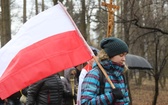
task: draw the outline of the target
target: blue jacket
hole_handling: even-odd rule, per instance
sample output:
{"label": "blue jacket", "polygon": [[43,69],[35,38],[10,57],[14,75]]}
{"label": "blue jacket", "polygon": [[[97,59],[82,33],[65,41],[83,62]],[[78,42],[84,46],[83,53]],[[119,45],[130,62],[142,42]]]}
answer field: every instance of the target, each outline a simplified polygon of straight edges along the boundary
{"label": "blue jacket", "polygon": [[99,75],[100,72],[98,67],[94,68],[90,71],[89,71],[85,77],[85,78],[82,84],[81,97],[81,105],[128,105],[130,101],[129,98],[128,90],[126,85],[124,81],[124,78],[122,74],[124,70],[124,66],[119,65],[109,60],[104,60],[106,61],[102,61],[101,64],[106,71],[107,74],[111,80],[115,87],[121,89],[122,92],[124,96],[124,98],[119,100],[114,99],[113,95],[113,91],[110,85],[105,78],[105,81],[104,94],[99,95],[100,86]]}

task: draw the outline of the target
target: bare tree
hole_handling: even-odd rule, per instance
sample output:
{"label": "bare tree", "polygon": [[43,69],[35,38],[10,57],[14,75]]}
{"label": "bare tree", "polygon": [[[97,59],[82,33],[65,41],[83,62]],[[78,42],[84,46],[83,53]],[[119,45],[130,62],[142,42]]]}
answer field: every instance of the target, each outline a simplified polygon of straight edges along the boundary
{"label": "bare tree", "polygon": [[[53,0],[53,4],[55,5],[59,2],[58,1],[62,3],[64,1],[62,0]],[[68,0],[71,1],[73,0]],[[68,2],[68,1],[67,0],[67,2]]]}
{"label": "bare tree", "polygon": [[42,11],[44,11],[45,5],[44,4],[44,0],[42,0]]}
{"label": "bare tree", "polygon": [[35,7],[36,13],[35,11],[36,15],[39,13],[38,8],[38,0],[35,0]]}
{"label": "bare tree", "polygon": [[10,11],[10,0],[1,0],[1,11],[2,9],[1,17],[2,15],[1,19],[2,17],[1,21],[2,25],[1,26],[1,33],[2,31],[1,36],[1,46],[4,46],[11,38],[11,26]]}
{"label": "bare tree", "polygon": [[86,27],[86,22],[85,21],[86,17],[85,13],[86,9],[85,4],[85,0],[81,0],[82,8],[80,18],[81,18],[80,29],[80,30],[82,34],[85,39],[86,40],[87,40]]}
{"label": "bare tree", "polygon": [[59,0],[53,0],[54,5],[56,5],[58,1]]}
{"label": "bare tree", "polygon": [[27,15],[26,9],[27,11],[26,7],[27,3],[26,5],[26,0],[24,0],[23,3],[23,22],[24,24],[27,20],[27,16],[26,13]]}
{"label": "bare tree", "polygon": [[[128,4],[127,5],[124,9],[124,13],[127,13],[127,16],[123,18],[119,16],[120,19],[122,24],[128,24],[130,25],[125,25],[124,30],[127,30],[125,36],[125,38],[130,47],[130,52],[138,54],[144,57],[149,60],[152,65],[153,65],[154,69],[152,73],[155,81],[155,88],[154,92],[155,92],[153,100],[152,105],[156,105],[158,96],[159,94],[159,80],[163,71],[163,69],[168,59],[168,51],[166,50],[167,42],[168,36],[167,38],[168,33],[166,30],[167,24],[164,23],[167,23],[168,14],[165,13],[166,8],[164,3],[166,2],[158,0],[155,1],[151,0],[145,1],[147,0],[141,0],[139,1],[135,0],[131,0],[130,2],[126,1],[124,2]],[[137,48],[141,49],[139,50],[135,49]],[[165,42],[163,43],[160,42]]]}

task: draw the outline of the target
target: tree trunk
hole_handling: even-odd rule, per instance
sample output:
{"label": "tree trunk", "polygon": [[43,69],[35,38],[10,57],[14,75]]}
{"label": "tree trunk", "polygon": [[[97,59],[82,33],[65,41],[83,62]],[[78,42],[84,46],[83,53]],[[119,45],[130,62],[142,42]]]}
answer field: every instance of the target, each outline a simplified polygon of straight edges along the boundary
{"label": "tree trunk", "polygon": [[53,0],[53,4],[56,5],[58,0]]}
{"label": "tree trunk", "polygon": [[85,9],[86,11],[85,4],[85,0],[81,0],[82,6],[81,20],[80,30],[85,40],[87,40],[86,28],[85,15]]}
{"label": "tree trunk", "polygon": [[27,16],[26,13],[27,15],[26,8],[26,0],[24,0],[23,3],[23,22],[24,24],[27,20]]}
{"label": "tree trunk", "polygon": [[155,73],[154,77],[155,81],[155,91],[154,98],[152,104],[152,105],[156,105],[158,96],[158,91],[159,93],[158,89],[159,91],[159,85],[158,87],[159,83],[158,84],[159,80],[159,75],[158,70],[159,72],[158,67],[158,50],[159,40],[156,34],[155,36],[155,43],[156,41],[155,50]]}
{"label": "tree trunk", "polygon": [[152,105],[156,105],[159,93],[159,78],[157,74],[155,77],[155,90],[154,99],[152,103]]}
{"label": "tree trunk", "polygon": [[145,73],[141,71],[139,71],[139,72],[138,85],[141,86],[142,84],[142,80],[144,76],[145,78]]}
{"label": "tree trunk", "polygon": [[10,11],[10,0],[1,0],[1,4],[2,16],[1,14],[2,18],[2,19],[1,23],[2,21],[1,29],[1,33],[2,31],[1,36],[1,46],[4,46],[11,38],[11,26]]}
{"label": "tree trunk", "polygon": [[43,12],[45,8],[44,1],[45,0],[42,0],[42,10]]}
{"label": "tree trunk", "polygon": [[[128,23],[124,23],[124,33],[125,37],[124,35],[125,41],[128,45],[129,47],[129,24]],[[127,21],[128,16],[127,18],[127,10],[128,12],[127,7],[128,9],[127,5],[128,7],[128,1],[124,1],[123,4],[124,2],[124,12],[123,16]],[[128,74],[129,75],[127,72],[126,77],[127,75],[127,80],[126,78],[128,85],[129,95],[130,101],[130,105],[132,105],[132,101],[131,92],[129,84],[129,80],[128,76],[129,78]]]}
{"label": "tree trunk", "polygon": [[160,75],[159,83],[161,87],[161,89],[164,89],[166,85],[166,76],[162,75],[161,77]]}
{"label": "tree trunk", "polygon": [[36,13],[37,16],[38,12],[38,0],[35,0],[35,5],[36,9],[35,7]]}

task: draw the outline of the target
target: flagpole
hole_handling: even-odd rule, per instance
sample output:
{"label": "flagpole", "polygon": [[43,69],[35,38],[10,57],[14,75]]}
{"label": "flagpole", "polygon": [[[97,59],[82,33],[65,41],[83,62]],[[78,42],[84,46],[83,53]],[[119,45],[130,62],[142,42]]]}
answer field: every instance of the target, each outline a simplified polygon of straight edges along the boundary
{"label": "flagpole", "polygon": [[107,80],[110,84],[113,89],[115,89],[115,87],[113,83],[112,82],[103,68],[98,61],[96,57],[93,52],[84,39],[81,35],[80,31],[79,30],[71,17],[67,12],[60,2],[58,2],[66,13],[71,20],[71,21],[76,29],[77,31],[78,29],[79,34],[83,40],[85,44],[88,48],[92,54],[93,57],[97,63],[99,67],[107,79]]}
{"label": "flagpole", "polygon": [[97,63],[99,67],[107,79],[107,80],[110,84],[113,89],[115,89],[115,87],[113,83],[112,82],[103,68],[98,61],[96,57],[91,49],[82,36],[79,30],[71,17],[65,9],[63,5],[62,7],[62,5],[58,0],[58,4],[60,4],[60,5],[68,16],[71,20],[71,21],[76,29],[77,31],[78,29],[78,32],[85,44],[87,46],[93,57]]}

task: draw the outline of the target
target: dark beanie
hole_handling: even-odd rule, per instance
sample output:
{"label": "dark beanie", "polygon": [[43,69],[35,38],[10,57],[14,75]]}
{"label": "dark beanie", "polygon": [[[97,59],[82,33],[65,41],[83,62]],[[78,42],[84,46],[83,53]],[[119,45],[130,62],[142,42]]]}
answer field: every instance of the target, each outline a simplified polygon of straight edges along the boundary
{"label": "dark beanie", "polygon": [[104,50],[107,54],[109,57],[110,58],[115,57],[113,56],[117,55],[127,52],[128,54],[128,47],[126,43],[122,40],[118,38],[112,37],[108,37],[110,38],[106,38],[102,40],[101,39],[100,46],[103,50],[104,48]]}

